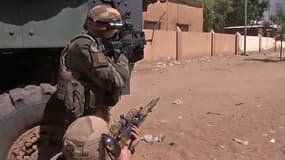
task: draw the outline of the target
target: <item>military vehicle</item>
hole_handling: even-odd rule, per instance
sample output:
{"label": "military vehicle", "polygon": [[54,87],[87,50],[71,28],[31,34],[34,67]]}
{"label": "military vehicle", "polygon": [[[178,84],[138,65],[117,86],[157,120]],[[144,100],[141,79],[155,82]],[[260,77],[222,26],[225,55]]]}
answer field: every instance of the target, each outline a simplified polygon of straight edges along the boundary
{"label": "military vehicle", "polygon": [[136,58],[134,62],[143,58],[143,52],[137,53],[138,47],[142,52],[145,39],[142,29],[143,18],[142,13],[146,10],[148,5],[158,0],[50,0],[16,0],[12,1],[4,0],[0,0],[0,71],[1,69],[0,91],[0,160],[6,160],[37,159],[44,160],[49,158],[59,151],[61,144],[61,139],[64,132],[64,128],[63,113],[64,109],[54,97],[59,55],[66,42],[79,33],[83,31],[83,26],[88,9],[98,4],[107,3],[112,5],[122,13],[125,26],[124,33],[122,40],[130,55]]}

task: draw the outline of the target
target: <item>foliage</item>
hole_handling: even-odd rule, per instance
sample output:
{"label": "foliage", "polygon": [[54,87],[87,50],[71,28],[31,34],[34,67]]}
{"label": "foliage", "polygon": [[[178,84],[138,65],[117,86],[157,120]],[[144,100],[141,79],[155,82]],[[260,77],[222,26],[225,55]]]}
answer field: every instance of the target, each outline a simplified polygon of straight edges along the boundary
{"label": "foliage", "polygon": [[[248,10],[247,19],[248,22],[253,21],[257,22],[261,20],[262,20],[264,12],[269,8],[269,0],[248,0],[248,5],[247,12]],[[233,0],[233,5],[232,7],[234,8],[233,12],[231,12],[226,20],[226,26],[237,26],[244,25],[244,14],[245,4],[245,0]],[[235,18],[232,18],[233,17]]]}
{"label": "foliage", "polygon": [[[244,7],[245,1],[243,0],[203,0],[204,6],[204,31],[208,31],[212,29],[216,31],[222,31],[225,25],[226,26],[239,26],[244,25]],[[269,0],[248,0],[248,21],[260,21],[263,17],[263,12],[269,8]]]}
{"label": "foliage", "polygon": [[210,0],[204,0],[204,31],[209,31],[212,29],[216,31],[220,31],[223,30],[227,16],[227,15],[233,11],[232,5],[232,1],[230,0],[214,0],[216,1]]}

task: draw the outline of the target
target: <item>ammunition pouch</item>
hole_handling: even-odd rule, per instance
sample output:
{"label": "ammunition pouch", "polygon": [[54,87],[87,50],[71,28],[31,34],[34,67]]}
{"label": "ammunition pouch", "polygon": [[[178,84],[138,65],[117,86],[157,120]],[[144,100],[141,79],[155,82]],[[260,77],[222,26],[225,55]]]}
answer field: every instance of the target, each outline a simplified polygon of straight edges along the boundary
{"label": "ammunition pouch", "polygon": [[75,116],[75,117],[79,117],[83,115],[84,113],[85,101],[84,86],[81,85],[79,81],[75,80],[71,80],[73,81],[69,81],[66,85],[66,91],[65,95],[64,102],[68,110],[72,112]]}

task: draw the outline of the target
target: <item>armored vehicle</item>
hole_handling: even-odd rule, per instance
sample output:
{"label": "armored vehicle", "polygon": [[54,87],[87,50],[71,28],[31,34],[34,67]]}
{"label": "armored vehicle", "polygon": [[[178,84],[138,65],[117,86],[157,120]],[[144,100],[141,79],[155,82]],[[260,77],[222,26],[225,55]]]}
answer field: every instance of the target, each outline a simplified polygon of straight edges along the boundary
{"label": "armored vehicle", "polygon": [[143,58],[143,47],[145,43],[145,38],[142,29],[143,18],[142,13],[146,10],[148,5],[158,0],[53,0],[16,0],[12,1],[6,0],[0,0],[0,68],[1,72],[0,89],[0,159],[5,160],[38,159],[43,160],[48,159],[56,153],[60,148],[62,136],[64,132],[62,115],[64,109],[57,101],[53,94],[56,90],[55,84],[57,75],[58,61],[60,53],[66,42],[79,33],[83,31],[83,26],[87,11],[92,7],[99,4],[106,3],[111,5],[119,10],[123,16],[123,20],[125,28],[120,40],[120,48],[129,54],[129,58],[134,63]]}

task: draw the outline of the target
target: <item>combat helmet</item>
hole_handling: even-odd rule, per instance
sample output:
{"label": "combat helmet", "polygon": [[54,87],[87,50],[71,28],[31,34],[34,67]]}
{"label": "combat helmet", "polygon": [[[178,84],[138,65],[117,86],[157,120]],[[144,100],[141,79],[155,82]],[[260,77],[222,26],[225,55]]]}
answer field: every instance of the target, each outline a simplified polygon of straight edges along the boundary
{"label": "combat helmet", "polygon": [[122,26],[122,18],[120,12],[116,9],[115,9],[108,5],[98,5],[93,8],[88,12],[85,24],[84,23],[84,28],[94,37],[98,37],[109,38],[114,37],[119,31],[119,30]]}
{"label": "combat helmet", "polygon": [[71,124],[68,128],[64,136],[63,141],[63,147],[62,151],[64,159],[67,160],[104,160],[105,158],[105,153],[104,148],[101,142],[101,137],[102,133],[106,133],[108,132],[107,123],[102,119],[95,116],[87,116],[85,117],[79,118],[72,123]]}

